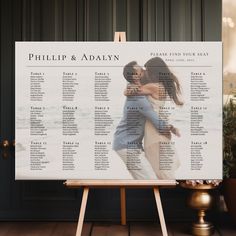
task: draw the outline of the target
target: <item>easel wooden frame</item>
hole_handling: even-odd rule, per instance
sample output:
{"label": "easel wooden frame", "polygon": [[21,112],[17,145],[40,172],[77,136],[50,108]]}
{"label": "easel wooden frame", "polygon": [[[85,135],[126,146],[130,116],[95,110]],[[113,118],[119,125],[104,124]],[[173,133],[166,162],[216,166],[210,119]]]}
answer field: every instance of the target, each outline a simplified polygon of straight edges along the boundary
{"label": "easel wooden frame", "polygon": [[[83,188],[83,193],[78,223],[76,232],[76,236],[81,236],[84,219],[87,202],[89,192],[89,188],[120,188],[120,195],[121,217],[121,224],[126,226],[126,195],[125,188],[153,188],[157,209],[159,216],[160,223],[163,236],[168,236],[164,215],[161,200],[159,188],[161,187],[174,187],[178,183],[174,180],[68,180],[64,183],[67,188]],[[115,32],[114,39],[115,42],[126,42],[126,32]]]}

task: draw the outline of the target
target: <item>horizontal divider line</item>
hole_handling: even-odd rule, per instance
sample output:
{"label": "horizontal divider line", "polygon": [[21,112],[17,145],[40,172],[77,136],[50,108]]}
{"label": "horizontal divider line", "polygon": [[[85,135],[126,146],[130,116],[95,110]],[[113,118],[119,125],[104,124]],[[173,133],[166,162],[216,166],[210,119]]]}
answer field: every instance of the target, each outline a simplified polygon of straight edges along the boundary
{"label": "horizontal divider line", "polygon": [[[125,67],[123,66],[93,66],[95,65],[91,66],[67,66],[60,65],[56,66],[25,66],[28,67],[106,67],[104,68],[109,67]],[[167,66],[170,67],[213,67],[211,66]],[[155,66],[158,67],[162,67],[160,66]]]}

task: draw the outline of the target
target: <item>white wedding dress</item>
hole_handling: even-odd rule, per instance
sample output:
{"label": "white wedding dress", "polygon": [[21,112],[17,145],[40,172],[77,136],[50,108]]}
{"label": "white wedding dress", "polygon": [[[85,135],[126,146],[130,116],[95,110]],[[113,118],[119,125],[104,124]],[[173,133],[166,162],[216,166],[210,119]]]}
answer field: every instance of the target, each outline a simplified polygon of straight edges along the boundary
{"label": "white wedding dress", "polygon": [[[171,139],[169,139],[165,136],[159,133],[153,125],[149,120],[147,120],[145,125],[144,144],[144,149],[146,158],[148,159],[152,167],[158,178],[159,179],[175,179],[175,172],[176,170],[179,166],[180,165],[178,157],[175,149],[175,145],[171,142]],[[159,100],[155,99],[151,96],[147,96],[152,105],[154,110],[157,114],[159,118],[165,120],[165,121],[169,118],[162,115],[160,113],[160,107],[164,105],[166,101],[162,100]],[[164,152],[163,145],[159,143],[162,142],[168,142],[169,151],[169,153],[171,148],[171,155],[167,155],[167,159],[165,159],[166,155]],[[160,158],[160,152],[162,153],[161,156],[161,161]],[[167,169],[166,166],[166,162],[167,164]],[[160,149],[161,146],[161,151]]]}

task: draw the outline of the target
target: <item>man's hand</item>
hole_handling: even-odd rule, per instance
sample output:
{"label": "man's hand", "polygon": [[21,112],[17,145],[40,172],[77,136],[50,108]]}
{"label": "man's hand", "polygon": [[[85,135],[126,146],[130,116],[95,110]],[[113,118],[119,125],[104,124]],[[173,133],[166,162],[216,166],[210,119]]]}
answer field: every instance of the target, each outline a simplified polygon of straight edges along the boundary
{"label": "man's hand", "polygon": [[181,136],[178,128],[177,128],[173,126],[172,125],[170,131],[175,135],[178,137],[180,137]]}
{"label": "man's hand", "polygon": [[164,132],[164,134],[163,134],[166,138],[171,139],[172,136],[170,131],[166,131],[168,132]]}
{"label": "man's hand", "polygon": [[172,125],[169,125],[166,127],[167,128],[160,132],[160,133],[166,137],[166,138],[171,139],[172,135],[172,133],[178,137],[179,137],[181,136],[179,130],[180,129],[178,129]]}
{"label": "man's hand", "polygon": [[171,139],[172,135],[170,129],[171,128],[168,128],[160,132],[161,134],[162,135],[169,139]]}

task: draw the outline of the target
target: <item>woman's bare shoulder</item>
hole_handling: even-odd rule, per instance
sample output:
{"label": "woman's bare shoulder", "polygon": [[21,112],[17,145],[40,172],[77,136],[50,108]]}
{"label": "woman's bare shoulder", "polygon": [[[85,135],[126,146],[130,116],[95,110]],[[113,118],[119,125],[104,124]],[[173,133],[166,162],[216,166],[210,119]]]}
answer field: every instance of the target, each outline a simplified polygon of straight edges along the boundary
{"label": "woman's bare shoulder", "polygon": [[161,90],[164,90],[165,89],[163,84],[161,83],[149,83],[143,86],[144,88],[152,90],[157,92]]}
{"label": "woman's bare shoulder", "polygon": [[152,97],[156,99],[160,99],[161,100],[166,98],[166,93],[164,85],[161,83],[150,83],[145,85],[146,87],[147,85],[146,90],[149,90]]}

